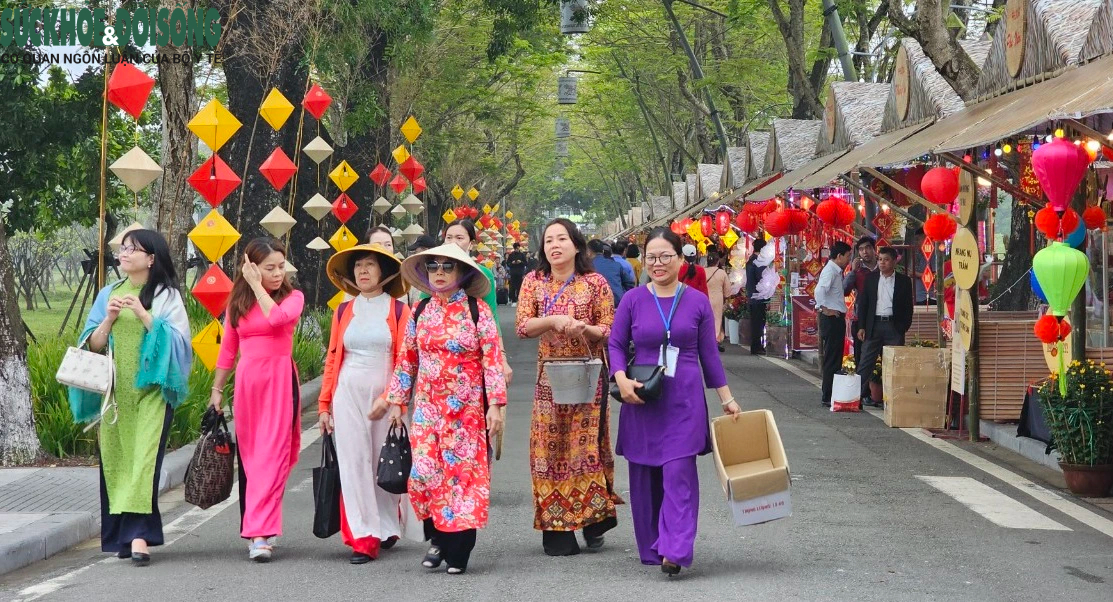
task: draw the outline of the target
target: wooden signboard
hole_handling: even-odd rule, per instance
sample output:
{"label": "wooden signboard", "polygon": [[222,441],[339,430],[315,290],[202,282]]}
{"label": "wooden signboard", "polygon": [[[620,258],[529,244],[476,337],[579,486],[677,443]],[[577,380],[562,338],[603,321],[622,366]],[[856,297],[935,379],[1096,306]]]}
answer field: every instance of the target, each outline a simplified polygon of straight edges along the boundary
{"label": "wooden signboard", "polygon": [[973,174],[965,170],[961,170],[959,175],[960,185],[958,200],[959,208],[959,224],[962,226],[968,226],[975,213],[977,198],[976,178]]}
{"label": "wooden signboard", "polygon": [[910,62],[906,48],[901,46],[897,55],[894,68],[893,81],[893,89],[895,97],[897,116],[903,122],[907,117],[910,106],[911,68]]}
{"label": "wooden signboard", "polygon": [[828,94],[827,102],[824,113],[824,125],[829,143],[834,143],[836,136],[836,102],[833,89]]}
{"label": "wooden signboard", "polygon": [[980,253],[977,240],[973,232],[965,228],[959,228],[952,243],[951,250],[951,261],[956,284],[960,288],[970,290],[976,287],[980,269]]}
{"label": "wooden signboard", "polygon": [[960,289],[956,290],[955,326],[955,340],[960,344],[955,347],[960,347],[966,351],[970,351],[975,325],[972,301],[972,296],[970,290]]}
{"label": "wooden signboard", "polygon": [[1026,52],[1026,38],[1028,23],[1029,0],[1008,0],[1005,9],[1005,38],[1006,60],[1008,72],[1011,77],[1018,77],[1022,70]]}

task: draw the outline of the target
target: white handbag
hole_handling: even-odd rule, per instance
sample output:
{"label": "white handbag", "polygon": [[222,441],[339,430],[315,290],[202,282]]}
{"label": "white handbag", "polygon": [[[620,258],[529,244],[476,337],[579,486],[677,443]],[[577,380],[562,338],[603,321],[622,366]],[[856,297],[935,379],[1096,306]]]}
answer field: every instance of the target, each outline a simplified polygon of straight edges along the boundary
{"label": "white handbag", "polygon": [[60,384],[103,395],[100,415],[84,428],[85,433],[103,419],[111,410],[114,414],[108,424],[115,424],[118,418],[118,411],[113,393],[115,374],[115,367],[111,349],[104,355],[84,349],[85,340],[76,347],[69,347],[56,373],[56,379]]}

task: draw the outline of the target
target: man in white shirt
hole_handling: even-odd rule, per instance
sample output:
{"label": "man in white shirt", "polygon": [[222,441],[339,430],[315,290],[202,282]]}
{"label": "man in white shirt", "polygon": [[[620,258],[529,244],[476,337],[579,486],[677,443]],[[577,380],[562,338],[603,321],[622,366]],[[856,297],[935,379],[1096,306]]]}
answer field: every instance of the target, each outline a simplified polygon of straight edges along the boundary
{"label": "man in white shirt", "polygon": [[884,346],[904,346],[905,335],[912,323],[914,298],[912,281],[907,275],[896,273],[897,251],[891,247],[885,246],[878,251],[878,271],[868,274],[859,304],[858,329],[855,337],[863,343],[861,358],[858,365],[858,373],[861,378],[863,405],[882,406],[881,400],[873,400],[870,395],[869,382]]}
{"label": "man in white shirt", "polygon": [[846,315],[847,309],[843,287],[843,272],[850,261],[852,252],[850,245],[842,241],[837,241],[831,245],[829,252],[829,260],[821,272],[814,294],[816,310],[818,314],[822,376],[822,404],[830,407],[834,376],[839,370],[842,363],[846,332]]}

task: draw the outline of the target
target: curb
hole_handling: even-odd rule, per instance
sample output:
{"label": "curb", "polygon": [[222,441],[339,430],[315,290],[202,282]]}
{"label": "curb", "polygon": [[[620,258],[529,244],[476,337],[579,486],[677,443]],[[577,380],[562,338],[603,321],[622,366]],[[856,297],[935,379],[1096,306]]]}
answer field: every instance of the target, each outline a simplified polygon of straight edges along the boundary
{"label": "curb", "polygon": [[[46,559],[87,540],[98,537],[100,533],[99,515],[85,512],[54,513],[4,536],[0,551],[0,576]],[[165,455],[159,479],[159,495],[183,483],[186,470],[194,452],[195,444],[189,444]],[[321,388],[322,376],[301,385],[300,392],[302,410],[317,401]]]}

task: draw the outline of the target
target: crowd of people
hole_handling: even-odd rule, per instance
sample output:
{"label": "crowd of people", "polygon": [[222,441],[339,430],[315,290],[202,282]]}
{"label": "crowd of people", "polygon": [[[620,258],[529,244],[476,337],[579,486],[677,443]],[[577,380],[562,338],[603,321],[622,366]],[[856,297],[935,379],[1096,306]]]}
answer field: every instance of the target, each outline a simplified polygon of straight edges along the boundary
{"label": "crowd of people", "polygon": [[[478,534],[490,521],[492,444],[503,431],[511,372],[496,305],[502,281],[516,313],[512,334],[538,340],[538,367],[531,407],[529,456],[534,522],[544,554],[563,557],[581,552],[577,531],[588,549],[602,548],[606,533],[618,525],[617,506],[625,503],[615,488],[615,454],[628,460],[634,533],[641,561],[673,576],[693,561],[699,498],[696,458],[711,451],[705,388],[714,388],[725,414],[742,411],[728,388],[717,344],[722,340],[722,306],[730,289],[720,257],[710,257],[706,270],[694,262],[694,251],[665,227],[650,231],[644,246],[588,240],[572,221],[557,218],[545,226],[535,260],[516,243],[496,274],[475,260],[476,228],[469,220],[453,222],[438,240],[422,235],[402,259],[387,228],[374,228],[363,244],[336,253],[328,260],[326,275],[347,297],[334,311],[318,405],[318,426],[334,441],[341,482],[340,531],[352,564],[368,563],[412,533],[430,543],[420,563],[431,570],[445,565],[449,574],[465,574]],[[117,370],[115,418],[100,420],[102,549],[143,566],[150,562],[150,548],[165,541],[157,503],[158,477],[174,409],[186,397],[192,356],[189,324],[167,242],[157,231],[135,230],[126,234],[118,253],[124,278],[100,290],[79,343],[96,352],[113,352]],[[249,559],[264,563],[273,557],[276,538],[283,534],[282,500],[300,449],[300,386],[291,348],[306,300],[285,273],[286,249],[278,239],[262,238],[249,242],[240,257],[226,313],[209,406],[223,414],[225,388],[233,374],[241,537],[247,542]],[[575,404],[556,400],[545,362],[607,359],[589,398]],[[413,462],[405,494],[393,494],[375,485],[380,451],[393,428],[408,430]],[[71,388],[71,405],[78,421],[95,421],[104,409],[98,396]],[[664,374],[661,396],[647,402],[634,372],[648,364]],[[623,402],[613,448],[608,403]],[[888,337],[888,331],[867,321],[865,337]]]}

